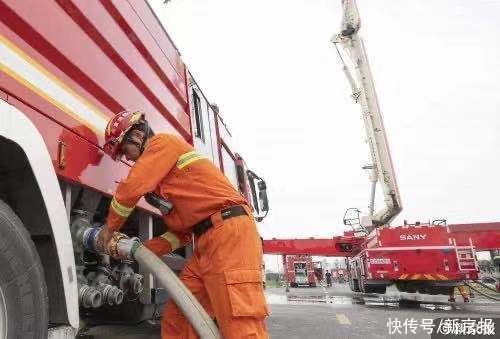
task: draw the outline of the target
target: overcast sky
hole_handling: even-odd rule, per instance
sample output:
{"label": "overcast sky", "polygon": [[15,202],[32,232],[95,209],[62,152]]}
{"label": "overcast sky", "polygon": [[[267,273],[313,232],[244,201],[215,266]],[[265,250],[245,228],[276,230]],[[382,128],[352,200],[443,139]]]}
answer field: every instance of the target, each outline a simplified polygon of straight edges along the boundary
{"label": "overcast sky", "polygon": [[[250,167],[267,180],[271,211],[259,230],[264,238],[327,237],[343,233],[342,217],[346,207],[357,207],[366,210],[369,193],[368,175],[360,168],[369,161],[359,106],[352,102],[348,85],[329,38],[340,29],[341,0],[173,0],[165,6],[160,0],[150,2],[183,55],[184,60],[210,100],[217,103],[234,137],[234,143]],[[360,33],[364,38],[386,127],[404,207],[403,212],[392,224],[397,225],[406,219],[412,222],[444,218],[453,223],[499,220],[500,84],[500,0],[446,0],[437,1],[357,0],[363,26]]]}

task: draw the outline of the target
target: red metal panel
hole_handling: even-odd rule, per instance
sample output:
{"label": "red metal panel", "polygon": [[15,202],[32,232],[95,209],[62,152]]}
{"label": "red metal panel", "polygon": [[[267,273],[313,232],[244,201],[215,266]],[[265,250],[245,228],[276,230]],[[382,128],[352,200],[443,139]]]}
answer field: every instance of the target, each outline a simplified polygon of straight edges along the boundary
{"label": "red metal panel", "polygon": [[448,237],[449,238],[446,227],[438,226],[409,226],[407,227],[402,226],[398,227],[384,227],[379,229],[378,241],[373,246],[430,246],[449,245]]}
{"label": "red metal panel", "polygon": [[[352,256],[359,252],[361,244],[364,240],[363,238],[341,237],[335,237],[331,239],[279,239],[263,240],[263,249],[265,254],[282,254],[293,255],[304,254],[322,256],[328,256],[345,257]],[[346,244],[351,246],[352,250],[349,252],[342,250],[341,245]]]}
{"label": "red metal panel", "polygon": [[154,109],[160,112],[183,136],[188,137],[189,125],[185,101],[182,106],[164,86],[140,54],[120,28],[113,20],[99,2],[91,2],[75,3],[69,0],[56,0],[66,12],[94,42],[101,50],[130,81],[131,85],[136,87],[152,105]]}
{"label": "red metal panel", "polygon": [[403,226],[391,228],[387,227],[381,228],[379,230],[380,235],[377,240],[380,240],[380,244],[372,242],[369,248],[380,246],[388,247],[393,246],[400,246],[404,247],[411,246],[448,246],[452,244],[450,240],[455,239],[457,246],[469,246],[469,238],[477,250],[490,250],[500,248],[500,222],[494,222],[490,223],[454,224],[447,226]]}
{"label": "red metal panel", "polygon": [[490,223],[482,223],[460,224],[452,224],[448,226],[450,230],[450,236],[455,238],[458,245],[469,245],[469,239],[471,239],[472,243],[477,251],[500,249],[500,222],[492,222]]}
{"label": "red metal panel", "polygon": [[[62,126],[41,114],[35,109],[11,96],[8,96],[8,102],[22,111],[34,124],[42,135],[54,165],[55,170],[58,176],[72,182],[88,186],[109,196],[113,194],[116,188],[118,182],[127,176],[129,168],[125,163],[113,161],[110,157],[104,156],[103,152],[94,145],[96,136],[85,125],[72,126],[73,131],[63,127]],[[66,165],[63,169],[58,166],[58,146],[61,141],[66,145]],[[138,206],[156,213],[157,211],[148,204],[141,200]],[[87,141],[74,132],[75,129],[79,134],[87,136]]]}
{"label": "red metal panel", "polygon": [[[83,125],[78,121],[48,101],[36,94],[19,82],[8,76],[0,72],[0,89],[6,92],[9,96],[18,100],[37,111],[42,116],[46,119],[51,121],[55,121],[64,127],[71,129],[85,139],[93,142],[97,145],[102,142],[103,138],[88,128],[84,129],[78,127]],[[56,136],[57,134],[52,135]]]}
{"label": "red metal panel", "polygon": [[141,19],[142,23],[147,27],[147,29],[159,46],[179,75],[185,73],[185,66],[180,57],[180,54],[177,49],[172,40],[155,14],[148,4],[148,2],[143,0],[128,0],[127,2],[132,6],[134,10]]}
{"label": "red metal panel", "polygon": [[6,93],[0,90],[0,99],[5,100],[3,101],[7,101],[7,97],[8,97]]}
{"label": "red metal panel", "polygon": [[144,59],[150,66],[158,77],[162,80],[165,85],[178,101],[182,105],[186,105],[187,99],[187,91],[185,79],[184,66],[178,72],[173,65],[177,63],[182,64],[178,53],[174,53],[175,60],[170,60],[168,55],[165,55],[141,19],[128,2],[122,1],[103,1],[102,4],[120,27],[130,41],[137,49]]}
{"label": "red metal panel", "polygon": [[[25,19],[20,16],[3,1],[0,1],[0,34],[2,34],[16,45],[27,54],[41,64],[56,76],[76,90],[95,105],[103,104],[106,109],[112,112],[117,112],[123,110],[123,106],[118,103],[115,98],[106,91],[98,84],[90,76],[75,65],[74,60],[71,60],[59,50],[38,31],[30,25],[35,21],[32,17],[29,25]],[[74,39],[74,46],[77,47],[83,42],[78,40],[78,35],[70,34],[61,34],[57,31],[56,33],[63,37]],[[17,8],[17,11],[27,11],[31,8],[35,11],[28,2],[16,2],[19,4],[24,4],[25,7]],[[57,21],[58,16],[50,12],[49,6],[47,15],[51,17],[51,22]],[[72,47],[72,41],[63,41],[68,44],[67,49]],[[94,55],[93,59],[99,61],[100,55]],[[67,24],[61,16],[61,24]],[[70,27],[66,26],[67,32],[71,31]],[[86,92],[81,93],[79,89],[85,89]],[[54,24],[48,26],[56,28]],[[39,11],[45,10],[38,7]],[[88,50],[89,54],[92,50]]]}
{"label": "red metal panel", "polygon": [[[372,275],[373,279],[410,280],[460,280],[465,279],[465,272],[460,271],[458,265],[455,251],[453,249],[433,250],[426,250],[424,246],[421,250],[376,251],[369,251],[368,257],[364,251],[362,256],[367,268]],[[476,279],[478,271],[468,271],[470,279]],[[394,262],[398,262],[398,270],[394,270]],[[377,262],[385,262],[386,260],[390,264],[380,264]],[[448,270],[445,266],[445,259],[448,265]]]}
{"label": "red metal panel", "polygon": [[[183,134],[189,141],[190,137],[188,112],[183,112],[185,118],[182,122],[183,128],[167,122],[163,116],[156,112],[161,111],[140,91],[136,87],[83,30],[64,11],[56,2],[23,1],[1,0],[0,5],[1,14],[0,18],[6,26],[0,26],[0,33],[12,41],[20,48],[81,95],[99,107],[106,107],[103,111],[115,113],[123,109],[141,109],[147,112],[154,129],[158,131],[167,131]],[[111,40],[114,34],[123,34],[115,24],[116,29],[109,32]],[[145,62],[142,68],[151,70],[149,65]],[[61,34],[60,27],[64,27],[64,34]]]}

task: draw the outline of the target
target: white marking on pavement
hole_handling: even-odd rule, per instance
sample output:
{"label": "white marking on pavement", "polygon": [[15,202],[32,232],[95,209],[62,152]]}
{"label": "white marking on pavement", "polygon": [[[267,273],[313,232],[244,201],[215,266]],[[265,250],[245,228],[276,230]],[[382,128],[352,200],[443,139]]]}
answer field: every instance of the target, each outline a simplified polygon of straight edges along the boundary
{"label": "white marking on pavement", "polygon": [[336,314],[337,321],[342,325],[351,325],[351,323],[350,321],[345,314]]}

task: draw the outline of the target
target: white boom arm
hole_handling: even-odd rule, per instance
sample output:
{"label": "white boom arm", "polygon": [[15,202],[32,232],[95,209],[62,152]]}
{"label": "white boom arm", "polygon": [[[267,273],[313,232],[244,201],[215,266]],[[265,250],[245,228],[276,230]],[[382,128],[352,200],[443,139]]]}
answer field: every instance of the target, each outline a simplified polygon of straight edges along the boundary
{"label": "white boom arm", "polygon": [[[383,191],[385,207],[371,215],[371,225],[364,226],[375,226],[387,224],[402,210],[402,206],[387,139],[371,73],[363,42],[358,33],[360,26],[360,19],[355,0],[342,0],[343,12],[341,31],[333,40],[343,64],[343,69],[352,87],[354,100],[361,105],[364,124],[373,165],[370,167],[374,173],[373,181],[379,182]],[[373,211],[374,202],[372,193],[371,211]],[[343,53],[339,50],[338,45],[342,47]],[[347,66],[346,61],[352,64]]]}

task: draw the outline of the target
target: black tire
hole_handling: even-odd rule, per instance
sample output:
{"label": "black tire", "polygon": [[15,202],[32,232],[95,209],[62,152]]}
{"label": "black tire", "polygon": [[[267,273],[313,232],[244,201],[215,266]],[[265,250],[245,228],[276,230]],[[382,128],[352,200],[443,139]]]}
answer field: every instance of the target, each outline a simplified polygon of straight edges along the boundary
{"label": "black tire", "polygon": [[356,292],[360,292],[359,283],[357,279],[354,279],[350,278],[349,283],[351,291]]}
{"label": "black tire", "polygon": [[[44,274],[40,259],[33,242],[21,221],[8,205],[0,200],[0,333],[0,339],[43,339],[47,338],[48,324],[48,300]],[[4,322],[2,331],[2,320]]]}
{"label": "black tire", "polygon": [[365,283],[365,279],[362,277],[361,276],[359,280],[357,280],[358,286],[359,291],[363,293],[367,293],[366,288],[367,285]]}
{"label": "black tire", "polygon": [[385,294],[386,292],[386,285],[365,285],[365,291],[366,293]]}

